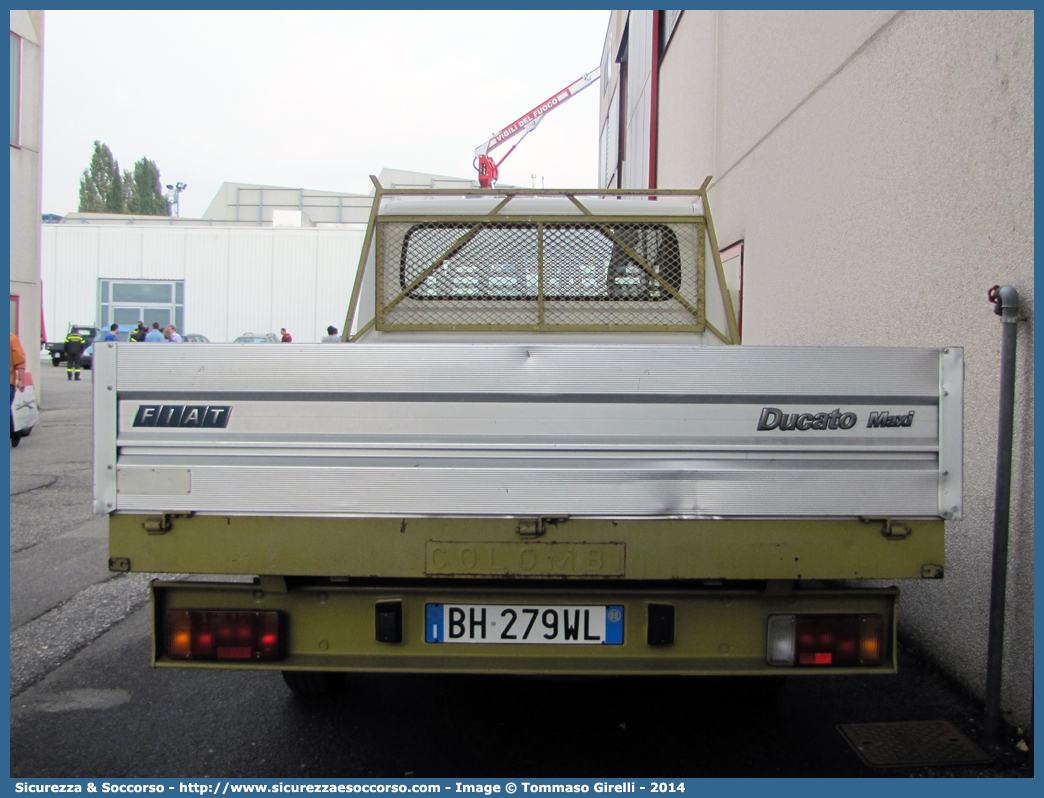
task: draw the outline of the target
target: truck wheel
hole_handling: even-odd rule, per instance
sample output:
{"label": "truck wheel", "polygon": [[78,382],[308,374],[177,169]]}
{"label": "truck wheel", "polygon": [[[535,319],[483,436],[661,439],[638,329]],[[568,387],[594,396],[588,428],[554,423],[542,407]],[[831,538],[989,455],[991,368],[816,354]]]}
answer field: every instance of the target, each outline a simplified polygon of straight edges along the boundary
{"label": "truck wheel", "polygon": [[330,672],[282,671],[282,677],[287,686],[299,697],[314,697],[328,695],[339,692],[344,689],[346,680],[344,673]]}
{"label": "truck wheel", "polygon": [[60,367],[61,363],[61,359],[60,358],[52,357],[52,363],[53,367]]}

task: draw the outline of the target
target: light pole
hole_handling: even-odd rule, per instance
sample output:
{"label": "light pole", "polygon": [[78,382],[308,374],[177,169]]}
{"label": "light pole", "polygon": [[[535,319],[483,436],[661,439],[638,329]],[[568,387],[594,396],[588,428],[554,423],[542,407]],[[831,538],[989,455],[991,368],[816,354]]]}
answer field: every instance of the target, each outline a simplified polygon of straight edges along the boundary
{"label": "light pole", "polygon": [[180,193],[187,188],[187,184],[179,182],[173,185],[167,184],[166,188],[173,194],[174,216],[177,217],[180,215]]}

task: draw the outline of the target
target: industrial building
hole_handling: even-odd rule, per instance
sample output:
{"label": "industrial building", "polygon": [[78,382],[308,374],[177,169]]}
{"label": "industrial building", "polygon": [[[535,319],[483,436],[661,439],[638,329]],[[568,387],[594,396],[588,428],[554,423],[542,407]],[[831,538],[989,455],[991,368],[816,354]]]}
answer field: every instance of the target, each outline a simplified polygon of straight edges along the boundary
{"label": "industrial building", "polygon": [[1033,721],[1033,493],[1034,15],[1032,11],[613,11],[602,52],[599,167],[603,187],[697,188],[711,175],[708,193],[721,246],[741,264],[742,343],[750,345],[964,346],[966,361],[964,518],[949,526],[945,579],[903,582],[900,631],[902,638],[981,698],[985,692],[997,449],[1001,326],[986,295],[991,286],[1009,284],[1020,293],[1011,522],[1001,708],[1008,721],[1027,728]]}
{"label": "industrial building", "polygon": [[[340,330],[345,319],[372,199],[368,196],[282,187],[224,183],[202,218],[72,213],[56,224],[43,224],[40,264],[44,323],[51,336],[63,335],[69,324],[99,324],[174,323],[180,332],[201,334],[215,342],[231,341],[246,332],[271,333],[285,327],[297,342],[318,342],[331,324]],[[385,187],[474,187],[474,181],[387,169],[377,178]]]}

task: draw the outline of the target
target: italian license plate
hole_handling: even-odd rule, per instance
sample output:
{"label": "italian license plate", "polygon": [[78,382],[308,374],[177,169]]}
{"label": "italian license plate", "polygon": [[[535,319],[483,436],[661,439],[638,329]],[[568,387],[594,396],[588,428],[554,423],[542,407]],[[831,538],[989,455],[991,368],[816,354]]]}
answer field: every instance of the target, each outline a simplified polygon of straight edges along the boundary
{"label": "italian license plate", "polygon": [[623,645],[624,607],[619,605],[500,605],[478,604],[426,604],[426,643],[557,644],[580,645]]}

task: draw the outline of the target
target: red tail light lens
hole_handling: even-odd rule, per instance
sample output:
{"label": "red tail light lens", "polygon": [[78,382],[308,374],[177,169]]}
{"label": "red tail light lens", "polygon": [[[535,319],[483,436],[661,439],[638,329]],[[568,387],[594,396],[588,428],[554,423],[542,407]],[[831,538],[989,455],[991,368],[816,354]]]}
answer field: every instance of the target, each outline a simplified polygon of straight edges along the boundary
{"label": "red tail light lens", "polygon": [[884,621],[881,615],[783,615],[770,617],[768,625],[768,660],[770,664],[809,666],[860,666],[881,664],[884,653]]}
{"label": "red tail light lens", "polygon": [[173,659],[209,661],[235,661],[274,660],[282,658],[282,638],[279,612],[271,611],[169,610],[166,614],[166,655]]}

